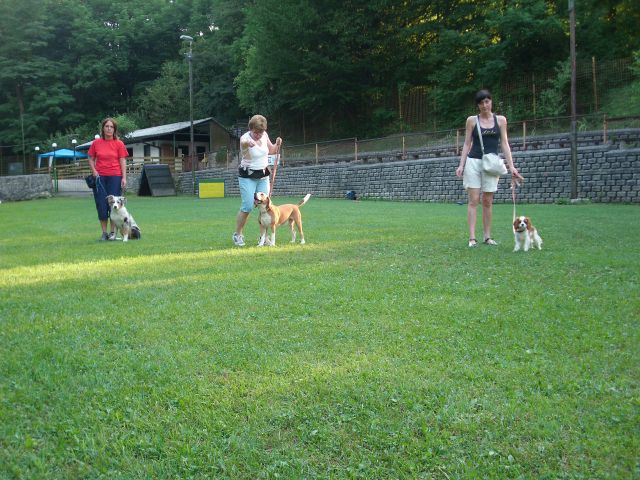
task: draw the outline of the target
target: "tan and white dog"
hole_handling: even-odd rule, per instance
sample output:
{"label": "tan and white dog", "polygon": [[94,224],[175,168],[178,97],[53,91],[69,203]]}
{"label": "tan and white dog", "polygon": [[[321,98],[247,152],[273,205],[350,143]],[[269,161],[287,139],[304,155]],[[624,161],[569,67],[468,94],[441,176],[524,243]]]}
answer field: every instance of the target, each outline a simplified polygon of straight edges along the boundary
{"label": "tan and white dog", "polygon": [[529,218],[525,216],[518,216],[513,223],[513,227],[515,242],[514,252],[518,251],[522,248],[526,252],[533,245],[540,250],[543,242],[536,229]]}
{"label": "tan and white dog", "polygon": [[106,197],[110,207],[110,218],[113,223],[121,234],[124,242],[127,242],[129,238],[134,239],[141,239],[141,232],[132,215],[128,211],[126,207],[126,198],[123,196],[116,196],[110,195]]}
{"label": "tan and white dog", "polygon": [[[260,212],[258,218],[260,229],[260,234],[258,246],[270,245],[275,247],[276,243],[276,230],[278,226],[288,222],[292,237],[291,243],[295,243],[296,239],[296,232],[294,228],[294,223],[297,228],[301,238],[300,243],[305,244],[300,207],[304,205],[309,199],[312,194],[308,194],[297,204],[286,204],[278,206],[274,205],[270,196],[262,192],[257,192],[254,197],[255,203],[259,208]],[[271,230],[270,238],[267,238],[268,229]]]}

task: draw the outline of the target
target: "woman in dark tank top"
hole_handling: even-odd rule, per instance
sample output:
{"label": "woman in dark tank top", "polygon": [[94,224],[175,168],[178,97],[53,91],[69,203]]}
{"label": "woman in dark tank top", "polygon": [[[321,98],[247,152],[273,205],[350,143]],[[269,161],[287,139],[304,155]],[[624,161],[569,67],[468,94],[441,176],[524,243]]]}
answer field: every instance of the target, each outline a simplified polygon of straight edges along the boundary
{"label": "woman in dark tank top", "polygon": [[483,173],[481,166],[482,150],[476,125],[479,121],[484,147],[484,153],[497,153],[500,147],[512,176],[520,180],[524,180],[513,163],[511,152],[507,136],[507,121],[504,116],[496,115],[492,112],[492,98],[489,90],[481,90],[476,93],[475,99],[479,110],[479,114],[467,118],[465,130],[465,140],[459,165],[456,171],[456,175],[463,178],[463,186],[467,190],[468,198],[467,218],[469,229],[469,247],[475,247],[477,243],[475,233],[478,206],[482,201],[483,240],[485,244],[494,246],[498,244],[491,236],[493,196],[497,188],[499,177],[494,176]]}

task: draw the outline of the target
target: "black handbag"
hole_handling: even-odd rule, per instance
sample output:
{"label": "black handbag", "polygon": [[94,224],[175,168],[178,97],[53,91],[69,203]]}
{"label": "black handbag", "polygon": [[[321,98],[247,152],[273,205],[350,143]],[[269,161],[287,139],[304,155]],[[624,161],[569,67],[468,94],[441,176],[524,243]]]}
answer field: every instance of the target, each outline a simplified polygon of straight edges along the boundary
{"label": "black handbag", "polygon": [[93,174],[91,174],[85,177],[85,181],[87,185],[90,189],[95,189],[96,187],[96,176],[95,178]]}

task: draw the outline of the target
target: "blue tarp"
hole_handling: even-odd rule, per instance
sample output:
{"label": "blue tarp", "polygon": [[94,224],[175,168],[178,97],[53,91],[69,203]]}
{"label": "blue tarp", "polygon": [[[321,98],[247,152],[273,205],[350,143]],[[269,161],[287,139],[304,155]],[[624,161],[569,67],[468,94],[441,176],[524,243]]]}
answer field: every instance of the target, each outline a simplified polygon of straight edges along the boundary
{"label": "blue tarp", "polygon": [[54,155],[56,159],[81,159],[89,157],[87,154],[76,150],[75,152],[69,149],[59,149],[54,151],[43,153],[38,155],[38,168],[40,168],[42,158],[48,158],[48,165],[51,169],[54,157]]}
{"label": "blue tarp", "polygon": [[[51,157],[55,156],[57,158],[74,158],[74,151],[69,149],[59,149],[57,150],[40,154],[39,153],[38,158]],[[75,158],[87,158],[88,156],[87,154],[76,150],[75,153]]]}

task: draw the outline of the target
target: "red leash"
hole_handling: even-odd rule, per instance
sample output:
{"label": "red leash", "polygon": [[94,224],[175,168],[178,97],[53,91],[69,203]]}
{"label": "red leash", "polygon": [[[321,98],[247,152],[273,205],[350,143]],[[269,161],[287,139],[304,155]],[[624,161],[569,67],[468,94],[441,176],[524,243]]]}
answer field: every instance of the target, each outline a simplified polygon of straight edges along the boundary
{"label": "red leash", "polygon": [[279,146],[278,144],[277,149],[275,156],[274,165],[274,170],[272,176],[269,194],[271,196],[273,192],[273,190],[275,183],[280,154],[280,144]]}
{"label": "red leash", "polygon": [[512,221],[515,221],[516,217],[516,195],[515,191],[517,183],[514,177],[512,177],[511,182],[512,197],[513,209],[513,217]]}
{"label": "red leash", "polygon": [[516,186],[521,186],[521,183],[513,176],[512,175],[511,184],[512,196],[513,208],[513,212],[512,229],[515,234],[515,229],[514,225],[516,218]]}

